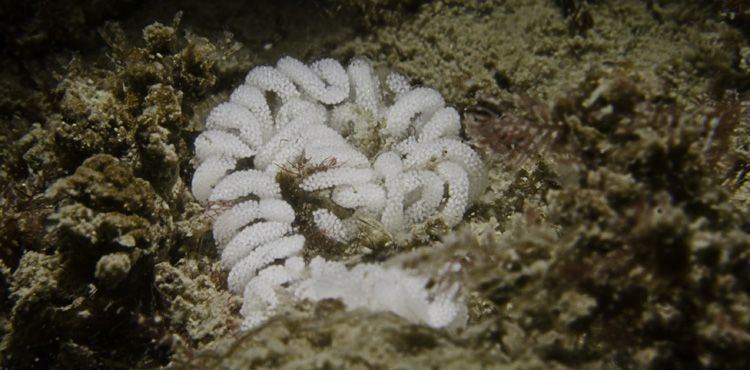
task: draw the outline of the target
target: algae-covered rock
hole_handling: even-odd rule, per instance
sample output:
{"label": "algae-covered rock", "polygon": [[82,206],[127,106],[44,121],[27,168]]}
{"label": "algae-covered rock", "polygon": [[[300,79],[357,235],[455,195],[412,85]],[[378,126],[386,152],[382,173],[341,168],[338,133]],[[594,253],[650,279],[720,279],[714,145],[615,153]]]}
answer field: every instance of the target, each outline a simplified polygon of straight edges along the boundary
{"label": "algae-covered rock", "polygon": [[[27,251],[11,278],[11,296],[15,301],[10,317],[11,326],[3,341],[2,367],[11,368],[104,368],[123,369],[135,366],[153,366],[163,362],[168,349],[157,343],[162,334],[159,324],[149,317],[154,313],[148,309],[147,286],[132,278],[127,280],[129,293],[119,293],[117,298],[98,290],[95,285],[82,283],[74,270],[78,267],[61,255],[48,255]],[[139,267],[137,273],[146,276],[147,272]]]}
{"label": "algae-covered rock", "polygon": [[97,262],[95,269],[94,275],[98,283],[107,288],[111,288],[116,286],[126,278],[132,266],[130,258],[126,253],[120,252],[103,255]]}
{"label": "algae-covered rock", "polygon": [[[535,112],[526,112],[523,119],[486,119],[483,124],[497,125],[494,130],[478,130],[487,143],[520,135],[550,135],[551,139],[538,142],[532,148],[544,151],[547,170],[541,179],[558,185],[507,221],[493,239],[481,241],[472,236],[452,242],[455,248],[467,251],[474,264],[466,270],[470,277],[467,281],[498,307],[497,315],[482,318],[493,322],[510,356],[523,353],[576,368],[598,368],[611,361],[624,368],[743,368],[749,365],[745,354],[750,348],[749,309],[725,302],[745,302],[749,295],[740,282],[750,281],[747,266],[750,249],[746,210],[736,207],[730,195],[736,188],[724,186],[741,171],[732,138],[740,118],[724,105],[701,107],[685,106],[668,99],[630,69],[591,70],[572,92],[547,106],[534,105]],[[504,145],[490,145],[490,151],[512,151],[500,154],[512,157],[514,148]],[[493,208],[489,215],[503,217],[508,206]],[[521,191],[534,196],[534,189]],[[529,177],[522,169],[517,176]]]}
{"label": "algae-covered rock", "polygon": [[186,347],[199,346],[203,347],[208,345],[213,341],[234,332],[240,323],[237,314],[242,299],[223,288],[223,284],[218,284],[216,280],[220,278],[219,264],[206,260],[184,259],[176,266],[164,261],[155,265],[155,284],[156,292],[165,303],[170,313],[169,324],[175,335],[180,337]]}
{"label": "algae-covered rock", "polygon": [[342,304],[335,301],[323,301],[315,308],[318,312],[318,319],[290,318],[276,320],[239,338],[236,343],[213,355],[197,357],[183,364],[183,368],[204,368],[243,369],[250,366],[256,369],[327,369],[331,368],[354,369],[390,368],[395,369],[443,368],[480,369],[498,365],[502,358],[491,352],[486,352],[478,348],[468,348],[466,344],[442,331],[423,326],[408,323],[392,314],[376,314],[359,311],[346,313]]}
{"label": "algae-covered rock", "polygon": [[[365,37],[354,39],[337,48],[336,54],[346,57],[365,55],[403,73],[419,83],[436,88],[453,104],[472,105],[485,97],[508,97],[510,93],[520,93],[546,99],[563,94],[593,66],[601,64],[630,65],[644,72],[658,76],[670,82],[676,98],[685,95],[698,96],[725,84],[726,76],[736,71],[731,62],[743,44],[739,32],[713,19],[694,19],[690,14],[710,14],[709,8],[673,2],[664,7],[669,20],[657,22],[646,4],[639,1],[606,2],[548,1],[513,0],[497,3],[478,1],[436,1],[423,4],[410,18],[378,28]],[[582,11],[590,21],[586,27],[571,27],[579,3],[588,3]]]}
{"label": "algae-covered rock", "polygon": [[179,17],[170,25],[155,23],[143,30],[143,44],[131,43],[117,23],[109,23],[95,33],[109,45],[94,62],[85,58],[71,58],[53,79],[51,70],[33,77],[34,85],[57,84],[39,99],[25,99],[44,108],[29,116],[18,109],[32,105],[12,101],[30,94],[11,94],[2,102],[3,116],[20,115],[13,127],[4,127],[0,132],[3,158],[0,162],[0,179],[10,183],[0,194],[2,259],[6,277],[43,268],[41,259],[30,259],[32,251],[55,261],[49,269],[61,282],[33,296],[35,317],[20,315],[28,304],[20,284],[9,284],[3,311],[9,314],[4,326],[3,368],[33,367],[110,368],[146,367],[164,363],[171,341],[169,313],[164,319],[161,312],[170,306],[153,298],[154,265],[167,259],[170,253],[180,254],[173,248],[175,240],[192,242],[193,229],[174,228],[173,219],[181,220],[183,210],[190,209],[190,196],[183,183],[187,176],[193,120],[203,120],[207,106],[200,104],[221,79],[235,74],[230,57],[237,47],[228,35],[215,43],[192,34],[178,32]]}
{"label": "algae-covered rock", "polygon": [[[168,207],[148,182],[134,176],[133,170],[110,155],[96,155],[85,161],[74,174],[58,181],[49,188],[45,195],[58,206],[50,216],[50,232],[54,241],[52,250],[45,254],[27,251],[12,276],[11,293],[14,303],[10,316],[11,330],[7,338],[4,365],[12,367],[35,362],[39,368],[57,364],[74,367],[99,367],[126,368],[143,361],[142,365],[155,364],[166,354],[166,348],[153,347],[154,341],[161,339],[164,323],[154,319],[158,308],[151,299],[150,287],[154,279],[153,264],[165,257],[169,247],[172,223]],[[144,357],[142,353],[155,351],[155,355]],[[123,341],[129,343],[127,347],[120,347]],[[122,322],[125,327],[112,324]]]}
{"label": "algae-covered rock", "polygon": [[3,352],[2,363],[4,367],[12,367],[32,363],[37,359],[36,351],[30,351],[24,347],[34,345],[40,351],[44,351],[55,345],[48,340],[45,333],[49,333],[48,325],[56,325],[51,321],[45,320],[54,313],[48,302],[53,299],[58,298],[62,262],[60,256],[50,256],[35,252],[27,252],[21,259],[15,271],[9,278],[11,296],[13,303],[9,318],[10,325],[9,332],[5,333],[2,344]]}
{"label": "algae-covered rock", "polygon": [[47,192],[47,196],[56,200],[59,208],[50,218],[55,222],[53,229],[59,240],[58,247],[64,252],[72,253],[71,257],[83,259],[87,256],[100,256],[114,252],[127,252],[134,263],[142,254],[164,255],[171,222],[168,206],[155,192],[150,184],[144,180],[134,176],[133,171],[115,158],[108,155],[96,155],[85,161],[72,176],[63,179],[51,186]]}
{"label": "algae-covered rock", "polygon": [[98,153],[110,154],[123,160],[136,170],[136,174],[150,182],[162,196],[171,196],[189,158],[189,123],[195,113],[193,105],[213,89],[221,77],[234,74],[229,57],[236,49],[236,44],[228,38],[215,43],[189,33],[182,38],[177,31],[179,15],[171,27],[157,23],[148,26],[143,32],[145,46],[134,45],[128,41],[123,30],[116,23],[108,23],[100,32],[111,48],[112,57],[109,64],[85,64],[75,58],[66,67],[66,73],[55,88],[56,108],[49,112],[43,127],[24,138],[23,155],[33,172],[54,164],[58,167],[71,172],[87,158]]}

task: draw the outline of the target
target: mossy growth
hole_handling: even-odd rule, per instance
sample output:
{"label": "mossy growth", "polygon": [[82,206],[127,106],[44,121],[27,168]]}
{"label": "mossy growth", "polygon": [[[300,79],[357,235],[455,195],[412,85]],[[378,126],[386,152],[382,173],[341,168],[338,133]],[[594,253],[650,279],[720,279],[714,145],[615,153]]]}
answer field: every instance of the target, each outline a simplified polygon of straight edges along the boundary
{"label": "mossy growth", "polygon": [[[547,181],[557,184],[531,205],[533,209],[511,217],[499,237],[481,241],[473,237],[454,242],[455,248],[468,249],[473,266],[467,269],[468,282],[498,308],[493,330],[511,357],[530,355],[574,367],[598,367],[611,360],[622,367],[659,368],[669,365],[697,368],[741,368],[749,365],[744,354],[750,347],[748,308],[725,302],[746,302],[750,297],[742,287],[750,278],[743,266],[749,262],[750,250],[746,210],[735,207],[730,197],[735,188],[725,186],[727,179],[735,179],[738,168],[733,137],[740,120],[732,100],[705,107],[683,106],[653,90],[634,70],[613,68],[594,69],[568,95],[550,104],[544,115],[526,114],[547,119],[528,126],[526,134],[548,131],[552,139],[542,142]],[[500,135],[503,129],[484,131]],[[536,191],[527,189],[533,198]]]}
{"label": "mossy growth", "polygon": [[409,323],[390,313],[373,314],[362,310],[347,313],[340,302],[333,300],[324,300],[313,306],[314,320],[302,314],[292,314],[285,319],[274,320],[260,328],[245,334],[233,344],[213,354],[200,354],[191,358],[176,360],[175,367],[179,369],[209,368],[243,369],[249,364],[258,369],[271,369],[283,367],[318,368],[340,368],[355,369],[400,367],[407,368],[458,368],[471,364],[490,366],[499,362],[502,358],[478,348],[468,350],[461,341],[454,338],[443,331]]}
{"label": "mossy growth", "polygon": [[[131,42],[117,24],[109,23],[99,31],[110,48],[101,52],[105,57],[91,61],[84,57],[71,59],[56,78],[56,87],[45,96],[48,101],[36,124],[23,136],[8,142],[0,168],[0,178],[11,183],[2,193],[0,226],[3,246],[2,259],[10,282],[7,303],[8,322],[0,366],[13,368],[33,364],[40,368],[56,365],[83,368],[109,368],[152,367],[166,363],[172,340],[170,313],[175,306],[153,299],[154,265],[186,252],[175,247],[176,242],[195,243],[194,231],[184,219],[196,212],[184,184],[189,175],[190,147],[200,116],[204,114],[202,102],[229,76],[234,80],[247,65],[235,70],[231,54],[239,48],[229,36],[214,43],[179,28],[179,15],[171,25],[154,24],[143,30],[143,42]],[[18,295],[28,272],[40,268],[42,258],[57,281],[30,297]],[[29,280],[31,290],[38,283]]]}
{"label": "mossy growth", "polygon": [[[344,59],[355,56],[367,56],[407,75],[417,83],[437,88],[452,103],[471,107],[487,97],[509,97],[517,92],[547,99],[562,95],[594,65],[607,64],[627,64],[670,82],[675,97],[699,97],[707,92],[722,92],[747,78],[736,72],[737,49],[745,45],[739,32],[716,19],[716,13],[707,2],[693,3],[665,2],[661,16],[640,1],[622,1],[618,2],[563,0],[509,0],[501,3],[481,1],[444,1],[423,2],[405,19],[386,24],[365,35],[338,46],[334,53]],[[655,8],[662,4],[650,2]]]}
{"label": "mossy growth", "polygon": [[144,29],[142,46],[128,41],[123,30],[115,23],[109,23],[100,31],[110,48],[111,57],[107,63],[85,64],[82,60],[74,59],[67,65],[65,74],[54,91],[57,109],[48,113],[46,121],[37,133],[24,141],[25,160],[32,166],[31,171],[40,171],[42,165],[53,163],[65,171],[72,171],[88,157],[98,153],[109,154],[124,160],[135,169],[137,175],[151,182],[159,194],[167,198],[173,197],[181,176],[185,176],[192,138],[191,116],[203,112],[195,112],[195,108],[226,76],[237,77],[229,57],[239,46],[229,38],[213,43],[187,32],[185,36],[179,36],[179,14],[170,26],[154,23]]}
{"label": "mossy growth", "polygon": [[169,317],[164,317],[165,323],[170,327],[173,351],[177,353],[189,352],[198,346],[208,346],[215,341],[234,333],[240,325],[240,319],[237,313],[241,304],[241,298],[226,290],[226,278],[221,270],[220,264],[210,258],[185,258],[174,264],[166,261],[157,263],[155,267],[154,293],[156,297],[168,310]]}
{"label": "mossy growth", "polygon": [[[77,364],[84,367],[102,366],[120,368],[138,363],[155,365],[164,360],[169,350],[166,346],[153,347],[154,340],[159,341],[167,333],[164,323],[151,320],[160,308],[152,300],[150,289],[154,277],[153,263],[166,258],[172,231],[172,219],[166,204],[147,181],[134,176],[132,169],[112,156],[100,154],[87,159],[73,175],[59,180],[49,188],[45,196],[58,207],[49,215],[50,241],[46,253],[26,252],[11,276],[11,295],[15,298],[10,319],[11,329],[7,339],[4,364],[13,367],[33,361],[44,367],[54,363]],[[48,271],[38,277],[30,271]],[[153,351],[154,356],[143,356],[147,351]],[[122,341],[130,343],[127,347],[121,347]],[[111,323],[121,322],[126,328]]]}
{"label": "mossy growth", "polygon": [[171,227],[171,216],[167,206],[147,181],[134,176],[132,169],[110,155],[95,155],[84,162],[73,175],[60,180],[49,188],[46,195],[58,204],[58,209],[49,217],[53,223],[52,232],[57,239],[57,249],[75,259],[96,258],[105,254],[121,251],[126,251],[136,259],[143,253],[163,257],[169,241],[167,229]]}
{"label": "mossy growth", "polygon": [[426,1],[422,0],[369,0],[363,1],[341,0],[334,0],[331,2],[348,11],[358,13],[358,15],[363,21],[361,25],[362,29],[371,29],[375,26],[385,24],[392,24],[402,20],[413,13]]}

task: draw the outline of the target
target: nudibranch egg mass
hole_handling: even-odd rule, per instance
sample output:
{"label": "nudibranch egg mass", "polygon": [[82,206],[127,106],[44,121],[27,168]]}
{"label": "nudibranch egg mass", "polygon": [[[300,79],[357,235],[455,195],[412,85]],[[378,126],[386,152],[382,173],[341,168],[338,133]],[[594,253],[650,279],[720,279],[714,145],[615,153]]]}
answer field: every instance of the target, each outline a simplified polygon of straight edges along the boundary
{"label": "nudibranch egg mass", "polygon": [[[434,292],[426,287],[428,279],[399,269],[364,263],[348,270],[342,263],[315,257],[306,264],[301,255],[308,240],[295,222],[305,221],[331,242],[344,243],[357,239],[363,218],[376,221],[391,235],[404,234],[412,226],[436,217],[452,228],[461,221],[467,208],[486,188],[486,170],[478,154],[460,138],[460,117],[455,108],[447,106],[440,92],[426,87],[412,87],[405,77],[394,72],[381,79],[367,60],[355,59],[345,68],[334,59],[323,59],[308,65],[286,56],[272,66],[257,66],[248,73],[245,83],[232,92],[228,102],[217,105],[207,116],[205,130],[195,140],[197,167],[191,184],[194,197],[203,204],[222,205],[225,210],[214,220],[213,235],[221,251],[221,263],[229,272],[229,289],[244,296],[244,328],[252,328],[266,321],[279,303],[280,290],[300,299],[340,298],[348,307],[390,311],[416,322],[439,327],[463,320],[465,308],[457,299],[458,288],[454,285]],[[320,200],[303,206],[311,211],[300,221],[298,200],[284,199],[289,191]],[[279,183],[280,171],[290,168],[299,177],[290,191]]]}

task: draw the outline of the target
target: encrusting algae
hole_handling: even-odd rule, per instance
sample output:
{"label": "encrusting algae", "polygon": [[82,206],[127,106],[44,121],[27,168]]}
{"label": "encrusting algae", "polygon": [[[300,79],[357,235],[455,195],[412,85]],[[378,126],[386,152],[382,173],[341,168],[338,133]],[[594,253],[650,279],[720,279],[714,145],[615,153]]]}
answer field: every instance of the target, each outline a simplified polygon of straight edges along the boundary
{"label": "encrusting algae", "polygon": [[[94,11],[95,4],[78,4],[55,18],[40,10],[45,3],[34,1],[8,14],[37,21],[22,29],[4,21],[0,113],[4,123],[0,129],[0,288],[0,367],[7,368],[248,368],[522,368],[526,369],[675,368],[733,369],[750,367],[750,243],[748,219],[749,103],[747,8],[737,1],[710,1],[688,5],[665,1],[507,1],[503,2],[332,0],[281,7],[261,22],[268,30],[237,27],[256,13],[221,15],[236,4],[183,5],[190,9],[214,7],[204,15],[185,12],[170,22],[156,23],[140,2],[124,1]],[[347,312],[337,300],[288,304],[266,326],[238,335],[240,300],[227,291],[210,232],[211,215],[194,201],[186,186],[193,173],[192,144],[210,107],[224,99],[249,69],[288,54],[307,62],[329,54],[343,61],[358,55],[411,77],[413,83],[432,87],[463,109],[463,133],[491,164],[489,188],[456,231],[434,225],[414,231],[417,242],[391,246],[366,258],[431,272],[449,262],[460,267],[440,277],[460,282],[467,293],[470,320],[463,330],[438,330],[416,325],[389,313]],[[350,23],[305,24],[327,18],[350,19]],[[206,28],[200,20],[220,17],[228,22]]]}

